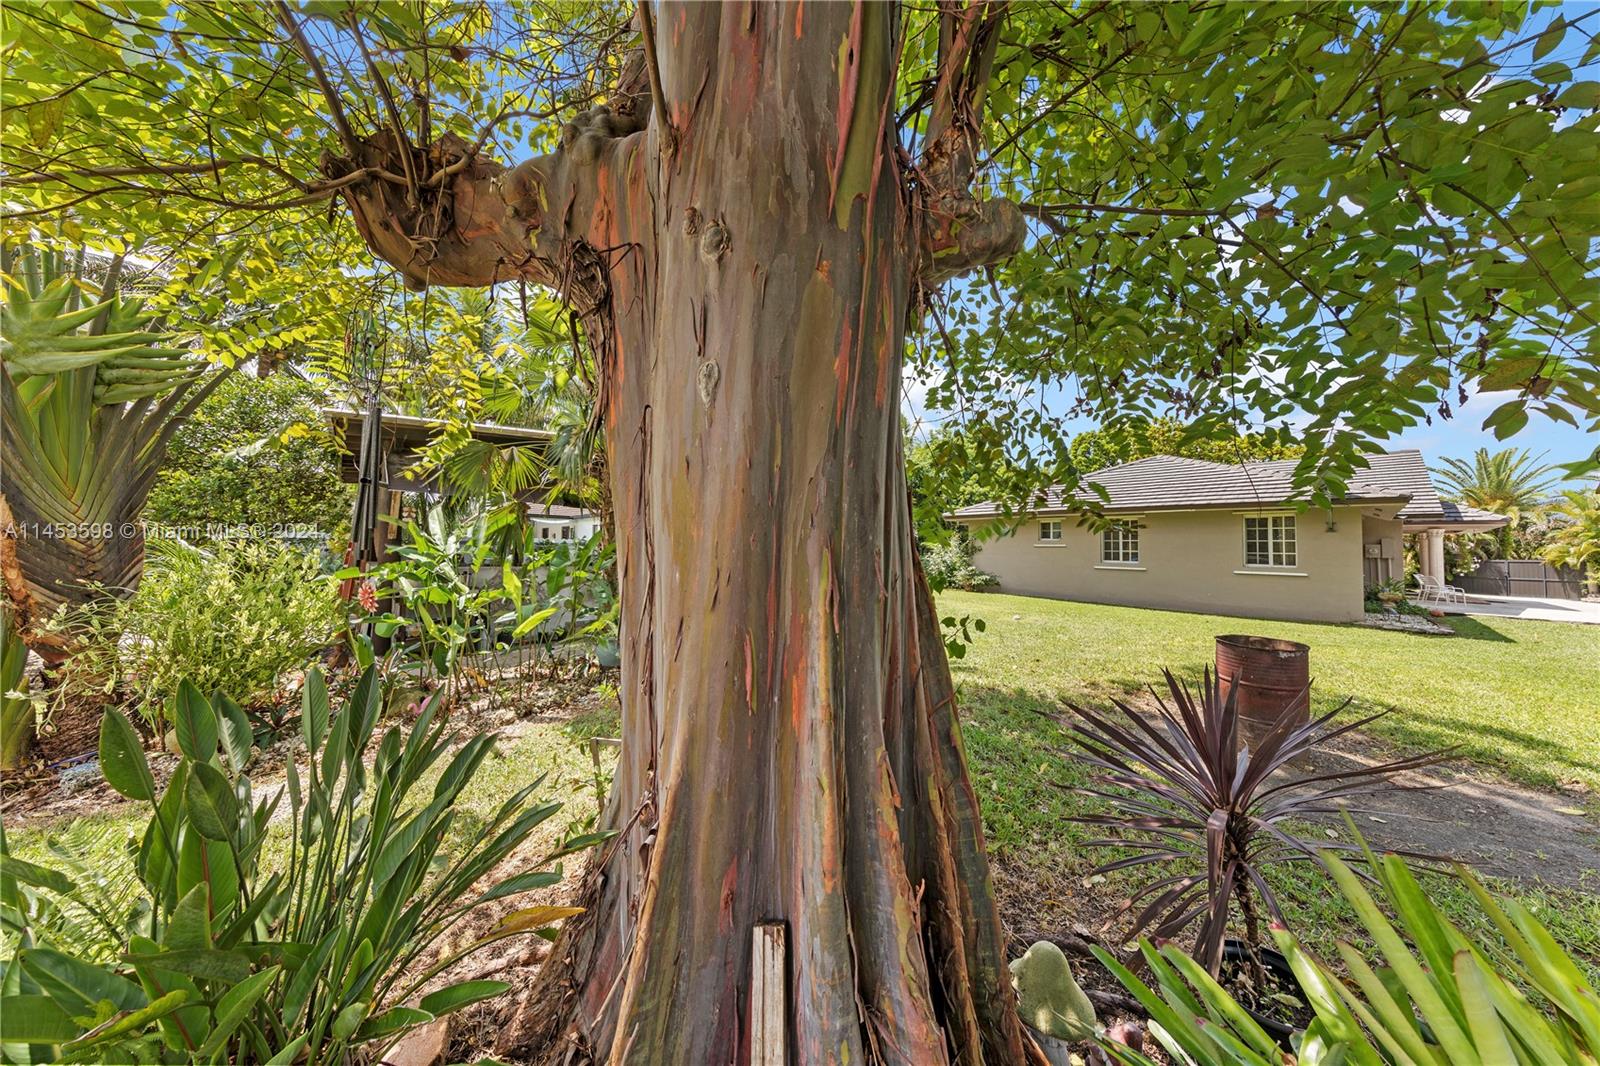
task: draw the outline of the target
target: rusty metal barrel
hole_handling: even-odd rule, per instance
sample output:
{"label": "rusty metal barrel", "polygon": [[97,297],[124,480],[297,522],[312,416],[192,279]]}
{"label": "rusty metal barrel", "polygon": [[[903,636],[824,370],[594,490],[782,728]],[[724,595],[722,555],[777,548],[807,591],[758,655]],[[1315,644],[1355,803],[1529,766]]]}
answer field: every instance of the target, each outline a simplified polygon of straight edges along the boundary
{"label": "rusty metal barrel", "polygon": [[1237,706],[1243,740],[1255,748],[1255,742],[1286,715],[1296,724],[1304,724],[1309,718],[1309,646],[1298,642],[1249,635],[1221,635],[1216,637],[1216,670],[1224,700],[1236,683],[1238,687]]}

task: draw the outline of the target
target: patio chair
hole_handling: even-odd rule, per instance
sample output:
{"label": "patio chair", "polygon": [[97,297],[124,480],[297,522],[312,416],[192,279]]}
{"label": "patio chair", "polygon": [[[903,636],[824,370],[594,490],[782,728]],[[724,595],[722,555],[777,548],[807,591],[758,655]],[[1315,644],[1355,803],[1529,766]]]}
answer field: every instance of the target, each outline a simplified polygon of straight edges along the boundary
{"label": "patio chair", "polygon": [[1414,577],[1419,587],[1418,601],[1422,603],[1443,603],[1452,602],[1464,604],[1468,601],[1466,591],[1458,587],[1445,584],[1438,579],[1418,572]]}

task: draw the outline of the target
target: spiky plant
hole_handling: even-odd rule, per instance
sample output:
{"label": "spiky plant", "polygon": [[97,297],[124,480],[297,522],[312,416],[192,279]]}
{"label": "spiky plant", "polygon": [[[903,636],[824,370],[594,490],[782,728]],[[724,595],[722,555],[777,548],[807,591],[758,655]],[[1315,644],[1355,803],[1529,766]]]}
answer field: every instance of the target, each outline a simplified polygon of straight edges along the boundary
{"label": "spiky plant", "polygon": [[1395,787],[1394,774],[1440,762],[1449,751],[1438,751],[1370,766],[1297,774],[1287,772],[1324,744],[1386,715],[1384,710],[1333,727],[1332,722],[1350,702],[1303,723],[1286,713],[1261,735],[1255,749],[1242,744],[1236,685],[1223,695],[1221,680],[1206,671],[1198,694],[1168,671],[1163,671],[1171,703],[1153,690],[1155,709],[1147,714],[1114,700],[1115,716],[1071,706],[1079,721],[1068,723],[1068,737],[1100,772],[1095,786],[1082,791],[1105,801],[1113,810],[1074,819],[1109,832],[1089,846],[1112,846],[1133,852],[1098,867],[1097,874],[1126,869],[1151,870],[1155,874],[1123,903],[1124,912],[1140,906],[1127,933],[1130,939],[1151,928],[1157,937],[1174,938],[1198,922],[1194,955],[1214,975],[1219,969],[1232,906],[1239,906],[1247,945],[1260,943],[1258,897],[1274,921],[1284,922],[1282,911],[1262,871],[1275,863],[1314,860],[1331,845],[1298,837],[1289,823],[1342,810],[1350,801]]}
{"label": "spiky plant", "polygon": [[117,295],[123,257],[111,258],[98,284],[84,270],[89,257],[81,251],[75,255],[33,245],[0,247],[3,299],[0,305],[0,416],[6,460],[0,484],[0,518],[7,527],[0,567],[22,631],[42,654],[60,658],[65,648],[32,628],[65,604],[82,603],[98,594],[92,588],[129,589],[137,583],[144,555],[144,535],[138,521],[170,436],[221,378],[192,352],[175,346],[142,301]]}

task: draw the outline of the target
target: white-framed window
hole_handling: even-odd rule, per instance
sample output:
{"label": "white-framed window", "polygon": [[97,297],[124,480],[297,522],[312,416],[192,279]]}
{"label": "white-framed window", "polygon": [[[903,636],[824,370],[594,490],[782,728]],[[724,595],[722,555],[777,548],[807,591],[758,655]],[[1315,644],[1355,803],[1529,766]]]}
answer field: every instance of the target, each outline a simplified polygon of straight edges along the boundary
{"label": "white-framed window", "polygon": [[563,526],[561,530],[561,540],[573,540],[575,535],[574,530],[571,526]]}
{"label": "white-framed window", "polygon": [[1140,561],[1139,548],[1139,524],[1135,521],[1118,521],[1113,523],[1101,533],[1102,547],[1101,559],[1104,564],[1136,564]]}
{"label": "white-framed window", "polygon": [[1248,516],[1244,517],[1244,562],[1247,567],[1292,567],[1297,565],[1296,530],[1296,515],[1285,515]]}
{"label": "white-framed window", "polygon": [[1040,522],[1039,535],[1040,542],[1055,543],[1062,541],[1063,537],[1063,523],[1058,520],[1045,520]]}

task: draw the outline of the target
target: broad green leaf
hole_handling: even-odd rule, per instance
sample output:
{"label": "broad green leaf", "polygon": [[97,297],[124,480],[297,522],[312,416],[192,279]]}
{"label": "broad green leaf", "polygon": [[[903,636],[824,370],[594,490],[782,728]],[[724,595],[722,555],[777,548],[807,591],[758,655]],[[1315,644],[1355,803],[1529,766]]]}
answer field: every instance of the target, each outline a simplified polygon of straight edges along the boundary
{"label": "broad green leaf", "polygon": [[250,976],[230,989],[218,1002],[214,1010],[213,1028],[198,1053],[203,1060],[220,1051],[234,1032],[248,1017],[279,972],[278,967],[270,967]]}
{"label": "broad green leaf", "polygon": [[17,858],[0,848],[0,875],[14,878],[18,881],[62,895],[70,895],[75,887],[72,880],[60,872]]}
{"label": "broad green leaf", "polygon": [[125,960],[142,970],[152,970],[184,975],[205,980],[222,982],[231,985],[244,981],[251,973],[250,959],[242,951],[193,948],[179,948],[149,953],[127,955]]}
{"label": "broad green leaf", "polygon": [[111,788],[131,799],[153,801],[155,794],[154,782],[142,745],[130,724],[118,711],[108,708],[102,717],[99,740],[99,756],[102,772]]}
{"label": "broad green leaf", "polygon": [[203,836],[211,840],[229,842],[236,838],[239,830],[239,809],[233,787],[221,771],[209,763],[197,762],[192,768],[186,792],[185,810],[194,828]]}
{"label": "broad green leaf", "polygon": [[212,945],[210,929],[210,902],[208,886],[200,883],[184,894],[171,915],[161,943],[162,948],[169,951],[185,949],[210,949]]}
{"label": "broad green leaf", "polygon": [[434,1016],[426,1011],[404,1006],[392,1008],[362,1022],[353,1037],[353,1042],[358,1043],[389,1036],[434,1020]]}
{"label": "broad green leaf", "polygon": [[45,948],[28,948],[18,953],[17,959],[28,974],[39,984],[40,988],[73,1014],[93,1014],[95,1004],[103,1000],[110,1002],[117,1011],[129,1011],[146,1006],[146,997],[139,987],[103,967],[90,964],[57,951]]}
{"label": "broad green leaf", "polygon": [[357,1002],[346,1007],[336,1016],[331,1027],[331,1033],[336,1040],[348,1040],[353,1037],[361,1024],[365,1020],[369,1008],[367,1003]]}
{"label": "broad green leaf", "polygon": [[421,1009],[435,1016],[441,1016],[477,1002],[501,995],[511,987],[507,982],[492,980],[469,980],[439,989],[422,997],[419,1005]]}
{"label": "broad green leaf", "polygon": [[327,689],[321,671],[314,668],[306,673],[302,689],[302,734],[308,748],[313,755],[319,751],[329,725],[330,713]]}
{"label": "broad green leaf", "polygon": [[15,1043],[59,1044],[74,1039],[82,1030],[52,998],[46,995],[0,995],[0,1041]]}
{"label": "broad green leaf", "polygon": [[219,692],[213,696],[212,705],[219,711],[218,724],[223,750],[227,754],[229,768],[233,774],[238,775],[243,773],[250,759],[254,738],[250,723],[242,708],[230,698]]}
{"label": "broad green leaf", "polygon": [[500,882],[488,889],[474,901],[474,905],[540,888],[549,887],[560,882],[561,874],[548,871],[538,871],[516,875]]}
{"label": "broad green leaf", "polygon": [[198,763],[208,762],[216,755],[219,735],[216,715],[209,702],[192,683],[185,679],[180,684],[175,707],[175,726],[179,748],[186,757]]}

